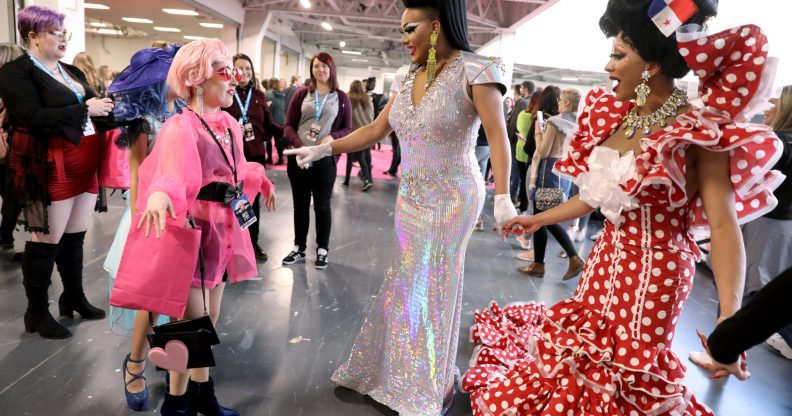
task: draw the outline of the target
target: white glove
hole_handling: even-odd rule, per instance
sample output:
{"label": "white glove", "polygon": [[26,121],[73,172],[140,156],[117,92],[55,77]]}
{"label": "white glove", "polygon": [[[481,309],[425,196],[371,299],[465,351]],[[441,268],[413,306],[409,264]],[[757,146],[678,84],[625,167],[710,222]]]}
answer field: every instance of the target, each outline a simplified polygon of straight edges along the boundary
{"label": "white glove", "polygon": [[510,220],[517,217],[517,212],[512,202],[509,194],[499,194],[495,195],[494,204],[494,216],[496,221],[498,232],[502,234],[502,227]]}
{"label": "white glove", "polygon": [[296,156],[296,161],[299,167],[303,169],[306,169],[311,166],[312,162],[324,158],[333,154],[330,143],[326,143],[315,146],[305,146],[298,148],[285,150],[283,155],[292,156]]}

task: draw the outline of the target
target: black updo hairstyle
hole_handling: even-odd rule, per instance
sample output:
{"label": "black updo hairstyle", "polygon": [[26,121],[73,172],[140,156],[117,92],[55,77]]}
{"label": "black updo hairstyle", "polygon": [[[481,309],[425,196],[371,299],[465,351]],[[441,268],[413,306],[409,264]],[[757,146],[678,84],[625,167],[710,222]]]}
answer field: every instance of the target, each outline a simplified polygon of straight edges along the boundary
{"label": "black updo hairstyle", "polygon": [[[600,19],[599,24],[602,31],[607,37],[615,37],[621,33],[623,38],[641,57],[644,61],[659,63],[664,74],[673,78],[683,78],[690,70],[683,58],[679,53],[675,34],[667,37],[661,33],[648,16],[648,10],[653,0],[609,0],[606,10]],[[699,11],[684,23],[689,24],[695,23],[703,26],[706,20],[717,15],[718,0],[694,0]]]}
{"label": "black updo hairstyle", "polygon": [[470,52],[472,51],[468,41],[468,30],[467,21],[466,0],[401,0],[405,8],[425,8],[432,9],[444,32],[450,44],[457,49]]}

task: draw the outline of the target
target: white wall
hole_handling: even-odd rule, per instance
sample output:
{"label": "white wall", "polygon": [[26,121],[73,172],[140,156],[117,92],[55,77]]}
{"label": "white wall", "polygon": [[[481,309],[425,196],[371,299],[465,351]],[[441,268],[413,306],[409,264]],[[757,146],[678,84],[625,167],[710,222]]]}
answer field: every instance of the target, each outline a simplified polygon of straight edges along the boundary
{"label": "white wall", "polygon": [[91,56],[97,68],[102,65],[106,65],[116,71],[120,71],[129,65],[130,59],[133,54],[140,50],[151,46],[151,42],[149,38],[117,38],[106,36],[101,36],[87,35],[86,42],[86,50]]}
{"label": "white wall", "polygon": [[275,46],[275,42],[266,38],[261,42],[261,62],[260,66],[257,70],[258,77],[260,80],[265,79],[272,78],[274,74]]}
{"label": "white wall", "polygon": [[13,0],[0,0],[0,25],[3,29],[0,30],[0,43],[13,43],[15,39],[15,26],[13,18],[13,10],[14,4]]}
{"label": "white wall", "polygon": [[383,93],[383,88],[386,81],[386,74],[390,74],[388,81],[388,85],[393,79],[393,75],[397,70],[397,68],[371,70],[364,68],[349,68],[341,67],[337,69],[337,78],[340,89],[348,93],[351,83],[355,80],[363,80],[369,77],[373,76],[377,78],[376,84],[374,92],[379,93]]}

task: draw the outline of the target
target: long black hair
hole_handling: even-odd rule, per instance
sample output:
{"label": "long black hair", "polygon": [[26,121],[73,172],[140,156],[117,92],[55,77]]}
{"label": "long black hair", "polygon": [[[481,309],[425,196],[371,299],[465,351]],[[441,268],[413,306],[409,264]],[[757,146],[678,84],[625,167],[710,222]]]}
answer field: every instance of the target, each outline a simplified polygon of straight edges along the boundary
{"label": "long black hair", "polygon": [[467,19],[466,0],[402,0],[403,4],[406,8],[428,8],[435,12],[438,19],[449,42],[454,48],[465,51],[471,52],[472,50],[468,40],[468,30]]}
{"label": "long black hair", "polygon": [[[666,37],[656,28],[648,16],[648,10],[653,0],[610,0],[599,22],[602,32],[609,37],[615,37],[621,33],[623,38],[638,54],[644,61],[659,63],[664,74],[673,78],[683,78],[690,70],[679,52],[675,35]],[[718,7],[718,0],[694,0],[699,9],[697,13],[685,22],[703,25],[707,19],[716,15]]]}

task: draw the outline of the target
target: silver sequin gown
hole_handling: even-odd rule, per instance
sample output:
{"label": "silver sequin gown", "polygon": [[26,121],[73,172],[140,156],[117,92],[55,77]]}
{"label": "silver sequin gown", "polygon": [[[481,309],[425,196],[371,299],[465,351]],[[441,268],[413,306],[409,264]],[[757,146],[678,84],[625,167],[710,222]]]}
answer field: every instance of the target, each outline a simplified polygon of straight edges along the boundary
{"label": "silver sequin gown", "polygon": [[412,104],[412,87],[416,73],[404,66],[397,76],[397,95],[390,111],[389,122],[400,139],[402,154],[402,176],[397,199],[395,222],[398,251],[387,273],[379,293],[372,303],[347,362],[337,369],[331,380],[368,396],[403,415],[439,415],[445,393],[453,381],[461,308],[465,251],[475,223],[483,206],[485,195],[484,183],[474,153],[480,120],[468,92],[469,85],[495,84],[504,92],[502,64],[498,61],[464,52],[440,73],[415,109]]}

